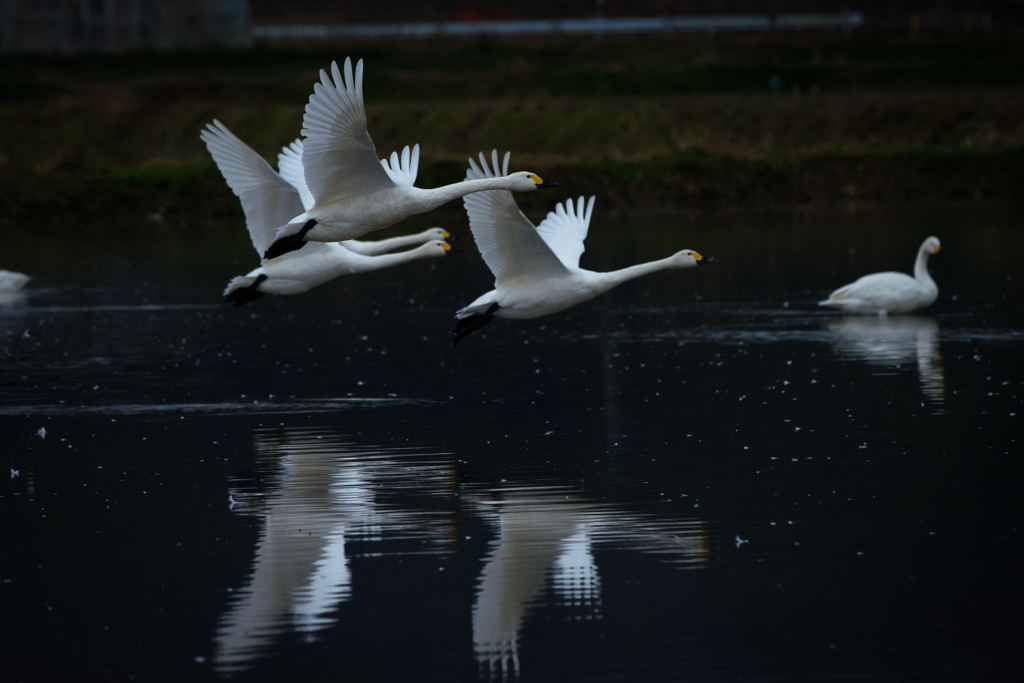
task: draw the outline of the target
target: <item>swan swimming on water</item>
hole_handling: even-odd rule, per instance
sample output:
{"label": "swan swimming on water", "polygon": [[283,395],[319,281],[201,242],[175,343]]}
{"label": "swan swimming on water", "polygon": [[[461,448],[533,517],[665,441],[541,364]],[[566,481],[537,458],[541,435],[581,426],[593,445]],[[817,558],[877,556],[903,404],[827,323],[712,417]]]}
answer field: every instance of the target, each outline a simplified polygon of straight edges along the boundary
{"label": "swan swimming on water", "polygon": [[[366,255],[379,255],[401,247],[414,246],[436,239],[448,240],[451,236],[446,230],[436,227],[415,234],[373,241],[347,240],[340,243],[351,251]],[[278,156],[279,174],[298,191],[304,208],[308,210],[314,206],[314,199],[306,184],[302,164],[303,144],[301,139],[297,139],[288,145],[284,146]],[[409,185],[415,185],[418,168],[419,149],[417,144],[412,150],[407,146],[403,149],[401,161],[396,153],[392,153],[390,166],[387,160],[382,159],[381,164],[390,176],[400,173]]]}
{"label": "swan swimming on water", "polygon": [[[225,301],[237,306],[256,300],[268,293],[282,295],[299,294],[342,275],[376,270],[424,258],[444,256],[452,247],[442,239],[432,239],[416,249],[395,254],[371,255],[360,254],[340,244],[316,243],[300,254],[289,254],[262,262],[261,266],[244,276],[236,277],[230,281],[224,293]],[[273,240],[275,228],[302,209],[299,191],[274,171],[266,161],[216,120],[201,132],[201,136],[228,184],[241,201],[251,239],[258,253],[263,253]]]}
{"label": "swan swimming on water", "polygon": [[14,292],[22,290],[32,277],[21,273],[0,269],[0,292]]}
{"label": "swan swimming on water", "polygon": [[[485,294],[457,312],[458,323],[454,331],[453,345],[494,318],[529,319],[557,312],[594,298],[629,280],[664,269],[696,267],[712,261],[687,248],[665,259],[604,273],[579,268],[595,199],[591,197],[587,204],[581,196],[575,205],[570,199],[563,206],[560,202],[541,224],[535,227],[518,208],[511,193],[502,189],[468,195],[463,199],[474,238],[485,262],[495,276],[495,289]],[[469,180],[493,179],[507,176],[510,153],[506,153],[500,167],[496,149],[492,154],[493,172],[481,152],[479,166],[470,158],[467,176]]]}
{"label": "swan swimming on water", "polygon": [[827,300],[819,302],[819,306],[829,306],[857,314],[876,314],[884,316],[890,313],[901,314],[909,313],[930,306],[937,298],[938,288],[928,271],[928,260],[930,255],[938,253],[941,247],[938,237],[930,236],[920,246],[914,268],[914,278],[899,272],[885,272],[866,275],[854,282],[832,292]]}
{"label": "swan swimming on water", "polygon": [[[498,178],[473,179],[434,189],[415,189],[408,174],[381,164],[367,130],[362,87],[363,61],[357,63],[354,76],[350,58],[344,62],[344,80],[336,62],[331,65],[332,79],[323,69],[305,110],[302,133],[305,138],[302,159],[305,182],[314,200],[313,207],[282,222],[272,244],[262,253],[265,258],[273,258],[301,248],[308,242],[337,242],[353,239],[394,224],[410,216],[430,211],[452,200],[485,190],[531,191],[557,185],[525,171]],[[410,169],[418,163],[417,145],[413,150]]]}

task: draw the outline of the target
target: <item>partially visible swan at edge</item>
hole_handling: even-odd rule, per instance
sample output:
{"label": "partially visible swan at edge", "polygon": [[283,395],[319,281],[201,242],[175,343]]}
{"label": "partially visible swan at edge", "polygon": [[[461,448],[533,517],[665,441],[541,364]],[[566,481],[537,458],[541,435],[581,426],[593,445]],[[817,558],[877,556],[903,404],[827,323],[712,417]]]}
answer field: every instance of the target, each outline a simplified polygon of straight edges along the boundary
{"label": "partially visible swan at edge", "polygon": [[857,314],[876,314],[884,316],[890,313],[905,314],[927,307],[935,301],[938,295],[938,288],[928,272],[928,260],[930,255],[939,253],[941,246],[938,238],[930,236],[921,244],[916,258],[913,277],[897,272],[885,272],[866,275],[854,282],[832,292],[827,300],[819,302],[819,306],[828,306]]}
{"label": "partially visible swan at edge", "polygon": [[31,280],[30,276],[21,273],[0,269],[0,292],[12,292],[19,291],[24,288],[27,283]]}
{"label": "partially visible swan at edge", "polygon": [[[354,76],[350,59],[345,59],[343,79],[336,62],[331,65],[333,81],[324,70],[320,71],[321,83],[316,83],[305,110],[302,133],[305,138],[302,159],[305,181],[315,201],[313,208],[285,220],[277,231],[276,239],[263,254],[264,258],[272,258],[301,248],[308,242],[335,242],[349,240],[394,224],[410,216],[427,212],[455,199],[480,191],[497,189],[519,191],[530,191],[555,185],[530,172],[518,172],[506,177],[468,180],[434,189],[417,189],[402,174],[387,170],[381,164],[367,130],[362,87],[363,61],[357,63]],[[418,145],[413,148],[414,164],[418,162]]]}
{"label": "partially visible swan at edge", "polygon": [[[339,244],[315,244],[301,254],[294,254],[263,261],[261,267],[231,280],[224,292],[225,302],[239,306],[260,298],[266,293],[282,295],[299,294],[342,275],[376,270],[424,258],[444,256],[451,248],[445,241],[436,239],[408,252],[375,256],[359,254]],[[251,239],[258,253],[262,253],[273,240],[275,228],[302,208],[298,190],[286,181],[258,154],[230,132],[223,124],[216,120],[201,132],[201,136],[228,184],[241,201]]]}
{"label": "partially visible swan at edge", "polygon": [[[494,318],[529,319],[557,312],[591,299],[629,280],[664,269],[695,267],[712,261],[687,248],[665,259],[604,273],[581,269],[578,265],[584,246],[595,198],[591,197],[585,208],[582,196],[575,205],[569,199],[564,208],[560,202],[537,228],[519,210],[511,193],[506,191],[490,191],[469,195],[463,199],[474,238],[484,260],[495,276],[496,287],[456,313],[458,322],[454,332],[453,345]],[[500,168],[496,149],[492,154],[493,172],[481,152],[479,166],[470,158],[467,174],[468,179],[494,178],[497,171],[507,174],[510,153],[506,153]]]}
{"label": "partially visible swan at edge", "polygon": [[[416,234],[373,241],[348,240],[339,243],[352,251],[366,255],[379,255],[399,248],[418,245],[436,239],[448,240],[451,236],[445,229],[435,227]],[[314,206],[314,199],[306,184],[302,164],[303,144],[301,139],[297,139],[288,145],[284,146],[278,156],[279,174],[298,191],[304,208],[308,210]],[[390,167],[387,160],[381,160],[382,165],[389,176],[399,175],[410,185],[414,185],[418,170],[418,146],[410,153],[410,149],[407,145],[403,150],[401,160],[397,153],[392,153]]]}

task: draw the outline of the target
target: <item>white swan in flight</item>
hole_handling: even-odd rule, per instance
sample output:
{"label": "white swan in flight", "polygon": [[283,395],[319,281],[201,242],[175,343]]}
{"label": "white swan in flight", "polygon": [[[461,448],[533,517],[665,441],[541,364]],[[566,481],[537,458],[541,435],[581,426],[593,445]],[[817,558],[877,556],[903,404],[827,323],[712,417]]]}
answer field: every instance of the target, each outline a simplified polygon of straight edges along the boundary
{"label": "white swan in flight", "polygon": [[[378,255],[400,248],[414,246],[436,239],[448,240],[452,236],[446,230],[436,227],[414,234],[374,241],[347,240],[340,243],[351,251],[366,255]],[[314,206],[314,200],[305,181],[302,163],[303,145],[301,139],[297,139],[284,147],[278,155],[279,174],[298,191],[304,208],[308,210]],[[387,160],[380,160],[388,174],[399,173],[405,177],[410,185],[414,185],[417,173],[419,151],[417,145],[411,152],[407,145],[403,150],[401,161],[396,153],[392,153],[390,167]]]}
{"label": "white swan in flight", "polygon": [[16,292],[22,290],[30,280],[30,276],[21,273],[0,269],[0,292]]}
{"label": "white swan in flight", "polygon": [[938,295],[938,288],[928,271],[928,257],[940,251],[941,246],[938,238],[930,235],[920,246],[914,268],[914,278],[899,272],[886,272],[870,274],[832,292],[827,300],[819,302],[819,306],[828,306],[857,314],[876,314],[884,316],[890,313],[905,314],[927,307],[935,301]]}
{"label": "white swan in flight", "polygon": [[[688,248],[662,260],[637,265],[607,273],[595,272],[579,268],[595,198],[591,197],[584,208],[583,196],[579,198],[575,206],[571,200],[557,206],[539,226],[535,227],[518,208],[510,191],[495,190],[468,195],[463,199],[474,238],[483,258],[495,277],[496,287],[456,313],[458,322],[454,332],[453,345],[494,318],[529,319],[557,312],[594,298],[629,280],[664,269],[697,267],[710,261]],[[506,153],[500,167],[496,149],[492,154],[493,172],[481,152],[479,166],[470,158],[467,176],[470,180],[506,177],[510,153]]]}
{"label": "white swan in flight", "polygon": [[[301,254],[293,254],[263,261],[261,266],[246,275],[232,278],[224,292],[225,301],[237,306],[259,299],[267,293],[281,295],[299,294],[342,275],[371,271],[425,258],[444,256],[452,247],[442,239],[434,239],[415,249],[397,254],[369,255],[357,253],[340,244],[315,244]],[[276,227],[302,209],[299,191],[274,171],[266,161],[215,119],[200,135],[230,187],[241,201],[251,239],[258,253],[263,253],[273,241]]]}
{"label": "white swan in flight", "polygon": [[[357,63],[354,75],[350,59],[345,59],[343,79],[336,62],[331,65],[333,81],[323,69],[305,110],[302,133],[305,138],[302,159],[305,181],[315,202],[312,208],[291,218],[277,230],[277,238],[262,255],[270,259],[301,248],[307,242],[335,242],[349,240],[394,224],[413,215],[424,213],[471,193],[494,189],[528,191],[558,185],[544,180],[530,172],[518,172],[502,178],[473,179],[434,189],[418,189],[411,184],[415,177],[381,164],[367,130],[362,87],[363,61]],[[418,163],[418,145],[412,151],[411,169]]]}

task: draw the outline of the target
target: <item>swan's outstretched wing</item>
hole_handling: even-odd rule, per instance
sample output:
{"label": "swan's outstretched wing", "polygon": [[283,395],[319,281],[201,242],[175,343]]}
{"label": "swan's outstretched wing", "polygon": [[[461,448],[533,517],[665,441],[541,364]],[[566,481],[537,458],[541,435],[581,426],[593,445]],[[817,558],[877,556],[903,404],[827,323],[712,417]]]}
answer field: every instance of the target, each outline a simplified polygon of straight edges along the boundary
{"label": "swan's outstretched wing", "polygon": [[[565,274],[567,270],[527,217],[520,211],[511,193],[504,190],[489,190],[466,195],[463,199],[474,238],[483,258],[494,275],[499,288],[526,281]],[[484,156],[480,154],[480,167],[470,158],[466,180],[497,177],[499,167],[497,152],[492,151],[493,172],[488,165]],[[505,153],[501,176],[507,175],[510,153]]]}
{"label": "swan's outstretched wing", "polygon": [[386,173],[394,183],[414,186],[418,171],[419,147],[417,143],[411,151],[408,145],[402,150],[401,159],[397,152],[392,152],[390,159],[390,166],[386,159],[381,159],[380,162]]}
{"label": "swan's outstretched wing", "polygon": [[537,230],[551,249],[566,267],[572,269],[578,268],[580,258],[585,249],[584,245],[595,200],[593,195],[584,207],[584,197],[580,195],[574,208],[572,199],[566,200],[565,207],[559,202],[554,212],[549,212],[546,218],[537,226]]}
{"label": "swan's outstretched wing", "polygon": [[279,174],[299,192],[303,207],[307,211],[314,206],[314,199],[306,184],[302,162],[303,144],[300,138],[285,146],[278,155]]}
{"label": "swan's outstretched wing", "polygon": [[304,211],[298,191],[284,179],[258,154],[233,134],[219,121],[215,120],[200,133],[203,140],[230,188],[240,199],[246,217],[247,227],[253,244],[260,255],[275,241],[277,228]]}
{"label": "swan's outstretched wing", "polygon": [[379,162],[368,132],[364,108],[362,84],[363,64],[361,59],[357,64],[354,78],[350,59],[346,59],[344,66],[345,75],[344,82],[336,62],[332,63],[333,84],[325,71],[321,70],[321,83],[316,83],[305,110],[302,133],[305,138],[302,158],[306,183],[318,205],[356,196],[383,191],[396,186]]}

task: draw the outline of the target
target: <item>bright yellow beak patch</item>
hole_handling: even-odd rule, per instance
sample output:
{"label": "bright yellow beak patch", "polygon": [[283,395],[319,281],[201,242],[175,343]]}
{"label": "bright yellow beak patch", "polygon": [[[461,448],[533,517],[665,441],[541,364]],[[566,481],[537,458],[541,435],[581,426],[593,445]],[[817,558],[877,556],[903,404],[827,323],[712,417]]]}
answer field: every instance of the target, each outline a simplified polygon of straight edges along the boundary
{"label": "bright yellow beak patch", "polygon": [[940,250],[941,247],[939,245],[935,245],[933,248],[933,253],[935,253],[937,254]]}
{"label": "bright yellow beak patch", "polygon": [[544,181],[537,175],[535,174],[530,176],[530,177],[537,185],[541,185]]}
{"label": "bright yellow beak patch", "polygon": [[441,246],[446,252],[451,250],[451,245],[446,242],[442,242]]}
{"label": "bright yellow beak patch", "polygon": [[449,232],[445,230],[442,230],[442,233],[445,239],[447,239],[451,236]]}
{"label": "bright yellow beak patch", "polygon": [[699,261],[703,259],[702,255],[698,253],[695,252],[690,255],[697,261]]}

